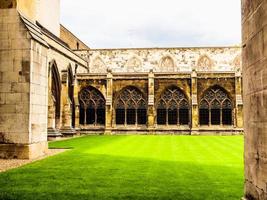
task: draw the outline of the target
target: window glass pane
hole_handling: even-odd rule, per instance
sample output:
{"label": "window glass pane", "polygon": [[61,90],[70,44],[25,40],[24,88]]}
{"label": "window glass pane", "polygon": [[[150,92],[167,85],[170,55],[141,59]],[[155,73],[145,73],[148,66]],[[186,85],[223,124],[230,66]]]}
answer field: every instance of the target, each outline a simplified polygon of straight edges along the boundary
{"label": "window glass pane", "polygon": [[222,121],[223,125],[232,125],[232,110],[230,109],[223,109],[222,112]]}
{"label": "window glass pane", "polygon": [[177,125],[178,123],[178,113],[176,109],[173,110],[169,109],[168,112],[168,124],[171,125]]}
{"label": "window glass pane", "polygon": [[104,125],[105,123],[105,109],[97,109],[97,124]]}
{"label": "window glass pane", "polygon": [[211,109],[211,124],[214,125],[220,125],[220,109]]}
{"label": "window glass pane", "polygon": [[116,109],[116,124],[121,125],[123,125],[125,122],[125,110],[123,109]]}
{"label": "window glass pane", "polygon": [[85,112],[84,107],[83,109],[80,105],[80,108],[79,115],[80,113],[79,122],[82,126],[83,125],[85,124]]}
{"label": "window glass pane", "polygon": [[179,121],[180,125],[189,125],[189,110],[187,109],[180,109],[179,112]]}
{"label": "window glass pane", "polygon": [[166,109],[157,109],[157,124],[160,125],[166,125],[166,121],[167,113]]}
{"label": "window glass pane", "polygon": [[199,112],[199,117],[200,125],[209,125],[209,110],[207,109],[200,109]]}
{"label": "window glass pane", "polygon": [[86,124],[90,124],[89,125],[95,124],[95,109],[91,108],[88,108],[86,111]]}
{"label": "window glass pane", "polygon": [[147,110],[145,109],[138,109],[137,112],[138,124],[145,125],[147,122]]}
{"label": "window glass pane", "polygon": [[136,110],[134,109],[127,109],[127,124],[132,125],[134,125],[136,122]]}

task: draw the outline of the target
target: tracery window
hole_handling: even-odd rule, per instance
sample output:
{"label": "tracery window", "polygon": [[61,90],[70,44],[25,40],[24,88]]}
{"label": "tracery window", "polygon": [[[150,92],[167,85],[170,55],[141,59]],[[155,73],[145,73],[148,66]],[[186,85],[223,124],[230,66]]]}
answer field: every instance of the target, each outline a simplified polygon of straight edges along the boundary
{"label": "tracery window", "polygon": [[101,92],[96,89],[92,87],[88,87],[84,89],[79,93],[80,109],[80,124],[85,125],[95,125],[93,126],[100,125],[104,125],[105,123],[105,100]]}
{"label": "tracery window", "polygon": [[128,87],[121,92],[116,99],[115,103],[116,119],[116,124],[121,125],[145,125],[147,122],[147,102],[142,93],[137,88],[133,87]]}
{"label": "tracery window", "polygon": [[157,124],[160,125],[188,125],[189,123],[189,104],[188,100],[183,92],[179,89],[174,87],[175,88],[170,88],[165,91],[161,96],[160,99],[157,104]]}
{"label": "tracery window", "polygon": [[200,102],[199,111],[199,119],[200,125],[232,125],[232,112],[233,106],[231,101],[227,94],[224,90],[217,86],[215,86],[206,92]]}

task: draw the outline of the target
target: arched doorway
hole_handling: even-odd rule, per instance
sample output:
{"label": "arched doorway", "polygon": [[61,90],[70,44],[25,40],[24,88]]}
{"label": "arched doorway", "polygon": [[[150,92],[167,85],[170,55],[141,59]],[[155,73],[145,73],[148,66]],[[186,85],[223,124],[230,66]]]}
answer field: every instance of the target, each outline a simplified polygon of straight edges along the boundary
{"label": "arched doorway", "polygon": [[117,125],[136,125],[134,126],[142,125],[146,125],[147,121],[147,101],[143,94],[138,88],[132,86],[124,88],[120,91],[118,96],[116,98],[114,108],[115,108],[116,122]]}
{"label": "arched doorway", "polygon": [[190,111],[188,98],[186,96],[183,91],[176,87],[171,87],[167,89],[161,94],[159,101],[158,99],[156,106],[157,112],[157,124],[160,125],[189,125],[189,109]]}
{"label": "arched doorway", "polygon": [[49,72],[49,81],[48,100],[48,134],[51,136],[57,135],[60,127],[60,115],[61,110],[60,106],[61,88],[61,83],[60,76],[57,65],[55,61],[53,61],[50,63]]}
{"label": "arched doorway", "polygon": [[232,125],[233,123],[233,104],[229,96],[226,91],[222,88],[218,86],[214,86],[206,91],[201,99],[199,109],[199,121],[200,125]]}
{"label": "arched doorway", "polygon": [[97,126],[101,126],[105,125],[105,99],[101,92],[95,88],[90,86],[81,90],[79,94],[80,110],[80,124],[82,125]]}
{"label": "arched doorway", "polygon": [[68,69],[68,95],[70,102],[71,118],[72,122],[71,123],[72,127],[75,127],[75,109],[74,92],[74,78],[71,66],[69,66]]}

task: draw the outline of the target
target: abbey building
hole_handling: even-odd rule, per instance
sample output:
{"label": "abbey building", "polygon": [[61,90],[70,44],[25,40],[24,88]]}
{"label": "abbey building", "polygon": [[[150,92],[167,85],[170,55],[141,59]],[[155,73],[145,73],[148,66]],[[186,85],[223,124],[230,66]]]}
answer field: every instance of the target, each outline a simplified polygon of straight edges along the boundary
{"label": "abbey building", "polygon": [[[243,117],[241,51],[241,47],[143,48],[119,49],[91,49],[67,29],[59,23],[59,0],[0,0],[0,157],[9,158],[32,158],[42,155],[47,149],[47,138],[51,139],[82,134],[177,134],[198,135],[213,134],[224,135],[241,134],[243,130]],[[50,11],[47,16],[46,10]]]}

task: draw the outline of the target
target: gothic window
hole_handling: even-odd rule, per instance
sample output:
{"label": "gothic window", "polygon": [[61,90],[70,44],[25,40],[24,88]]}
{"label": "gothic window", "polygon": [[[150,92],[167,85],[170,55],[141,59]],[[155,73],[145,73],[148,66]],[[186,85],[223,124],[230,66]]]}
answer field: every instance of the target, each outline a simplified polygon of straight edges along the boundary
{"label": "gothic window", "polygon": [[232,103],[226,92],[224,90],[217,86],[215,86],[207,91],[204,95],[200,102],[199,109],[199,119],[200,125],[232,125],[232,112],[233,106],[232,108]]}
{"label": "gothic window", "polygon": [[125,89],[121,91],[115,101],[116,120],[116,124],[121,125],[145,125],[147,121],[147,102],[142,93],[137,88],[133,87],[128,87]]}
{"label": "gothic window", "polygon": [[207,55],[204,55],[200,57],[197,63],[197,70],[200,71],[211,71],[213,66],[214,65],[212,61]]}
{"label": "gothic window", "polygon": [[79,93],[80,109],[80,124],[85,125],[95,125],[93,126],[100,125],[104,125],[105,123],[105,100],[102,94],[96,89],[92,87],[88,87],[84,89]]}
{"label": "gothic window", "polygon": [[175,87],[167,89],[161,96],[160,99],[157,104],[157,124],[160,125],[188,125],[189,123],[189,104],[188,100],[183,92],[179,89]]}

